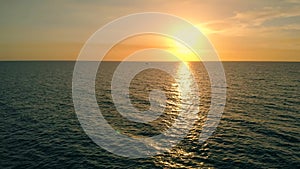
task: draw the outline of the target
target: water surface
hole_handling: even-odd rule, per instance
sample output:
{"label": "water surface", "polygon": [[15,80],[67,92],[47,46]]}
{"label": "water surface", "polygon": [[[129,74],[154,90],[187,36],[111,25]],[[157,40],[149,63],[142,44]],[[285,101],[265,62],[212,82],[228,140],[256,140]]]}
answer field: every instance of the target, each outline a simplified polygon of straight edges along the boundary
{"label": "water surface", "polygon": [[[210,97],[209,78],[200,63],[189,63],[190,69],[197,75],[196,79],[199,86],[200,106],[199,119],[186,138],[170,152],[146,159],[130,159],[114,155],[99,147],[86,135],[81,127],[74,110],[72,98],[72,75],[75,62],[0,62],[0,111],[1,117],[0,121],[1,145],[0,168],[7,168],[146,168],[285,168],[300,168],[300,110],[299,106],[300,63],[260,62],[223,62],[227,80],[227,101],[224,113],[215,134],[203,144],[199,144],[198,137],[210,103]],[[132,81],[130,88],[130,97],[134,106],[139,110],[147,110],[150,104],[148,99],[149,91],[158,87],[165,91],[167,98],[167,102],[164,116],[148,124],[140,124],[123,118],[115,109],[110,93],[110,81],[115,67],[119,64],[115,62],[106,62],[101,64],[96,83],[97,101],[102,112],[109,123],[119,132],[128,136],[145,137],[156,135],[168,128],[176,117],[180,99],[174,78],[167,74],[158,70],[148,70],[140,73]],[[180,63],[168,63],[180,77]]]}

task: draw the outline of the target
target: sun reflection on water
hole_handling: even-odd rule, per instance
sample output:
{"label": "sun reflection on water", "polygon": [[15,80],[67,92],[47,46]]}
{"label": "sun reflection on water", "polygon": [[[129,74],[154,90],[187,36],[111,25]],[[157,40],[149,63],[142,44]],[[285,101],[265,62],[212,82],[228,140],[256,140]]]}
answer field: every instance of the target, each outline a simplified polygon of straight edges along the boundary
{"label": "sun reflection on water", "polygon": [[[204,153],[200,156],[195,152],[202,151],[204,147],[199,147],[198,147],[198,139],[199,126],[191,128],[191,131],[183,141],[167,153],[161,155],[155,156],[155,162],[157,166],[162,166],[168,168],[200,168],[205,166],[205,165],[202,159],[208,158]],[[195,101],[190,96],[196,95],[197,99],[200,94],[198,91],[198,85],[193,76],[193,72],[196,70],[192,70],[192,66],[190,62],[180,62],[177,66],[176,76],[175,74],[174,76],[177,81],[170,86],[178,93],[177,98],[181,104],[180,109],[183,109],[183,111],[188,111],[191,107],[195,106]],[[196,104],[197,108],[199,108],[200,104]],[[183,125],[179,127],[187,127]],[[190,114],[184,114],[188,116]],[[199,150],[196,150],[197,146]]]}
{"label": "sun reflection on water", "polygon": [[180,96],[183,96],[185,94],[189,94],[191,89],[192,81],[191,73],[189,69],[189,62],[181,62],[178,66],[177,72],[177,76],[176,77],[179,82],[178,91],[180,94]]}

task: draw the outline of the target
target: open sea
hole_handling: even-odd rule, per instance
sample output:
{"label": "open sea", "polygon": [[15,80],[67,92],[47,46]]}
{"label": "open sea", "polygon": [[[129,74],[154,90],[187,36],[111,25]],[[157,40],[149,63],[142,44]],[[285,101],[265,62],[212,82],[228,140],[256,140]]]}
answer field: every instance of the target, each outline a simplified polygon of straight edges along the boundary
{"label": "open sea", "polygon": [[[225,108],[219,124],[213,135],[201,145],[198,140],[201,129],[210,105],[210,83],[208,75],[202,64],[198,62],[191,62],[187,64],[190,70],[194,75],[199,88],[199,96],[200,100],[198,118],[186,137],[170,151],[153,157],[134,159],[115,155],[95,144],[84,131],[80,124],[75,111],[72,96],[72,79],[75,62],[52,61],[1,61],[0,69],[0,168],[85,168],[214,168],[271,168],[300,169],[300,62],[223,62],[227,84],[227,96]],[[132,137],[149,137],[157,135],[170,127],[178,115],[181,95],[176,85],[176,77],[188,83],[190,79],[181,67],[182,63],[172,62],[164,64],[175,72],[172,76],[160,70],[150,69],[140,72],[131,80],[129,92],[132,105],[138,110],[144,111],[150,108],[149,96],[150,91],[158,88],[164,91],[166,104],[163,115],[154,121],[146,124],[131,121],[125,118],[117,111],[111,96],[111,80],[119,62],[102,62],[95,81],[96,99],[102,114],[110,125],[119,133]],[[120,144],[115,147],[122,147],[122,142]],[[126,104],[122,107],[126,109]]]}

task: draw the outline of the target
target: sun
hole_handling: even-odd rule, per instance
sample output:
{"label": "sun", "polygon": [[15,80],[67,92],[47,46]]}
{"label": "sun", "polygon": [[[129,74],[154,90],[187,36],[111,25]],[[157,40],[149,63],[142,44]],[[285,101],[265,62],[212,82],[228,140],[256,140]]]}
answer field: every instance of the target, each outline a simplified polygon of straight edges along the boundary
{"label": "sun", "polygon": [[[196,38],[199,36],[197,31],[195,33],[195,28],[202,32],[199,25],[194,25],[196,26],[191,28],[189,27],[187,28],[183,26],[179,25],[178,26],[171,29],[170,31],[178,37],[181,37],[183,41],[182,41],[173,38],[168,38],[167,42],[169,46],[169,52],[176,56],[179,60],[186,62],[193,61],[201,61],[200,56],[197,55],[194,50],[198,50],[196,51],[199,52],[199,50],[203,48],[204,42],[202,38]],[[192,46],[189,46],[182,42],[184,41],[189,43],[188,44]]]}
{"label": "sun", "polygon": [[180,42],[177,41],[172,39],[168,39],[168,43],[169,47],[167,50],[175,56],[176,56],[178,60],[185,62],[196,61],[200,61],[200,58],[189,48]]}

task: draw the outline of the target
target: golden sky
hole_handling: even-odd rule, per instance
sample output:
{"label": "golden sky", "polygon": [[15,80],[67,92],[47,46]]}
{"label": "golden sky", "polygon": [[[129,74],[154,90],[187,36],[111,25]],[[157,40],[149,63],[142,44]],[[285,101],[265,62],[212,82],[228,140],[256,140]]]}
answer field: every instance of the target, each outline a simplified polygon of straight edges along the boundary
{"label": "golden sky", "polygon": [[[258,0],[249,1],[231,0],[173,0],[169,1],[161,0],[146,1],[136,0],[127,1],[123,0],[98,1],[94,0],[79,1],[75,0],[71,1],[48,0],[38,1],[29,0],[27,1],[0,1],[0,60],[75,60],[80,50],[85,42],[93,33],[104,25],[122,16],[134,13],[143,12],[161,12],[175,15],[184,18],[192,23],[202,31],[210,40],[218,51],[221,60],[226,61],[300,61],[300,1],[294,0],[266,0],[262,1]],[[141,48],[138,44],[146,44],[145,46],[161,48],[172,48],[173,52],[184,54],[174,42],[162,40],[165,43],[157,43],[159,38],[140,37],[131,39],[121,45],[115,47],[118,52],[125,51],[124,54],[130,50]],[[116,54],[106,58],[109,60],[118,60],[122,59],[117,52]],[[188,60],[193,60],[191,56]]]}

